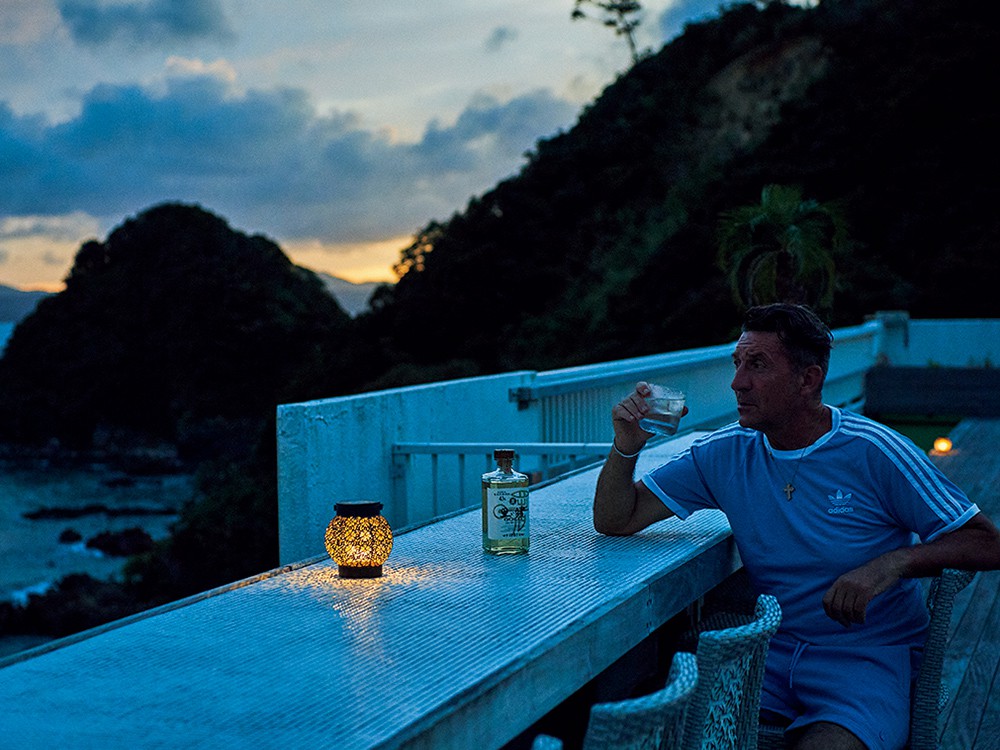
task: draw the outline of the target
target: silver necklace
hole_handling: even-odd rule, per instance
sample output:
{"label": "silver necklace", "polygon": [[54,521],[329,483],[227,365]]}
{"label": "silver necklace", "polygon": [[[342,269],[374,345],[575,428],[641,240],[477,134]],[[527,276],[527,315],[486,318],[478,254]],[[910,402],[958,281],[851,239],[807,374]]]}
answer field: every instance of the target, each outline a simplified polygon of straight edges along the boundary
{"label": "silver necklace", "polygon": [[[784,492],[786,501],[791,501],[795,490],[794,481],[806,451],[813,445],[813,442],[808,442],[800,451],[795,463],[791,478],[786,482],[782,490]],[[770,442],[767,446],[772,459],[775,461],[775,469],[783,479],[785,474],[778,468],[780,461],[775,457]],[[823,407],[822,412],[825,418],[827,407]],[[821,425],[825,428],[825,424]]]}
{"label": "silver necklace", "polygon": [[[784,492],[786,501],[791,501],[795,490],[794,481],[805,453],[809,446],[806,446],[800,450],[798,457],[795,462],[795,466],[790,479],[785,484],[782,490]],[[773,451],[769,451],[772,459],[775,461],[776,470],[783,479],[784,473],[778,468],[780,461],[774,455]]]}

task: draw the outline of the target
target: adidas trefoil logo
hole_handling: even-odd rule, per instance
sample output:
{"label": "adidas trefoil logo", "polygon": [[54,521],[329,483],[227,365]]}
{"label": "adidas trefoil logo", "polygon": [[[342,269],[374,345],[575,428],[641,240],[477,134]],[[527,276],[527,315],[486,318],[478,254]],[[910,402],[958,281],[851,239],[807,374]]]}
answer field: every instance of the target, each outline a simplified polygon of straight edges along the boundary
{"label": "adidas trefoil logo", "polygon": [[835,495],[827,495],[832,506],[826,510],[830,514],[839,514],[854,513],[854,508],[850,504],[852,497],[852,492],[845,495],[842,490],[838,489]]}

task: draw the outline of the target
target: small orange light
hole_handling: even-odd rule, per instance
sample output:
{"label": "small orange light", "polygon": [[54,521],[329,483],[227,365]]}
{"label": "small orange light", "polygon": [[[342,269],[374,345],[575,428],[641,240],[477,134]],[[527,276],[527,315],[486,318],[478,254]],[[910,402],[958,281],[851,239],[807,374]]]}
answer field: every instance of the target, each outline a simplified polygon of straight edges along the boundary
{"label": "small orange light", "polygon": [[953,446],[952,441],[945,437],[940,437],[935,440],[933,445],[934,449],[937,453],[946,453],[950,452]]}

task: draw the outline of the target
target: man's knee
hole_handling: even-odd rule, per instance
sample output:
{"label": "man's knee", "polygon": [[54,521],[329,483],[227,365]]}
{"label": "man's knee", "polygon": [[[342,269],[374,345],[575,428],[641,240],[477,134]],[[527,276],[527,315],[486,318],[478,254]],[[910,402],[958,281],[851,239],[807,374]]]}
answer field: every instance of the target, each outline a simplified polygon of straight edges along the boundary
{"label": "man's knee", "polygon": [[818,722],[789,733],[793,750],[866,750],[866,745],[853,733],[840,725],[828,722]]}

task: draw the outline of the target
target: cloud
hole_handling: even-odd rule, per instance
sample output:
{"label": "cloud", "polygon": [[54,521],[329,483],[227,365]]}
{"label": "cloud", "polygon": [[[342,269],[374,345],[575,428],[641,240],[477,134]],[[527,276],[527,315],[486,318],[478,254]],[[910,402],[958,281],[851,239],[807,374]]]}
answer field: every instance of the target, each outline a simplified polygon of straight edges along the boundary
{"label": "cloud", "polygon": [[165,65],[168,75],[173,78],[210,76],[229,83],[235,83],[237,75],[235,69],[228,61],[221,59],[208,63],[198,59],[191,59],[172,55],[167,58]]}
{"label": "cloud", "polygon": [[213,64],[200,76],[196,65],[184,66],[188,75],[169,78],[155,90],[134,85],[100,85],[87,92],[78,116],[59,124],[17,115],[0,103],[0,216],[41,216],[83,213],[110,223],[166,199],[197,202],[248,231],[260,231],[282,239],[315,237],[327,242],[360,242],[413,232],[434,218],[447,218],[471,197],[516,171],[540,134],[551,134],[570,123],[577,106],[540,90],[505,101],[482,95],[475,98],[452,124],[433,122],[416,142],[395,142],[386,133],[364,130],[351,113],[319,114],[305,92],[291,88],[237,92],[231,81],[216,74],[225,67]]}
{"label": "cloud", "polygon": [[[0,45],[22,46],[37,43],[51,33],[59,25],[55,10],[46,3],[40,3],[36,0],[3,0],[3,8],[0,14]],[[10,54],[9,48],[4,54]]]}
{"label": "cloud", "polygon": [[0,262],[3,283],[21,288],[56,290],[61,286],[57,282],[69,268],[75,253],[84,240],[98,237],[100,226],[96,219],[81,212],[75,212],[67,215],[40,215],[0,216],[0,245],[3,249],[4,255]]}
{"label": "cloud", "polygon": [[65,267],[67,263],[67,258],[51,250],[46,250],[40,255],[40,259],[43,264],[47,266],[58,267]]}
{"label": "cloud", "polygon": [[92,218],[80,212],[67,215],[33,215],[0,217],[0,240],[13,240],[33,237],[42,233],[54,240],[75,240],[83,233],[95,233],[98,227]]}
{"label": "cloud", "polygon": [[497,52],[507,43],[516,39],[518,35],[516,30],[506,26],[497,26],[491,33],[485,43],[486,50],[490,52]]}
{"label": "cloud", "polygon": [[218,0],[154,0],[108,3],[97,0],[59,0],[58,5],[61,16],[74,40],[83,45],[98,46],[117,41],[126,43],[164,45],[172,42],[199,39],[227,40],[233,38],[233,32]]}

